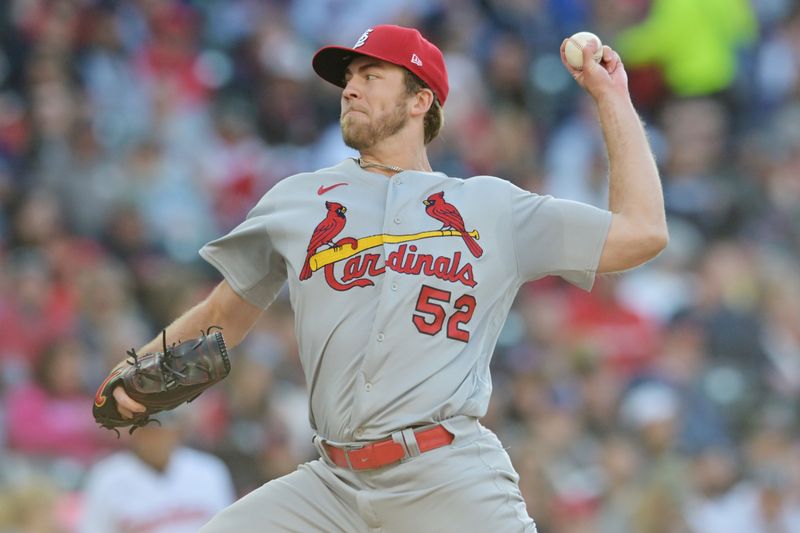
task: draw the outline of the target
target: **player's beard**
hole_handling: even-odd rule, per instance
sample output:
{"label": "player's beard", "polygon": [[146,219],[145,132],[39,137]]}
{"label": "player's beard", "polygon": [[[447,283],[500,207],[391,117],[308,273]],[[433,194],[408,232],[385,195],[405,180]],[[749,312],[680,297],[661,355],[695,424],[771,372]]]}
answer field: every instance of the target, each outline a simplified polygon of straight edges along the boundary
{"label": "player's beard", "polygon": [[340,119],[340,124],[344,143],[349,147],[359,151],[370,148],[379,142],[397,133],[404,128],[409,119],[405,99],[400,98],[391,112],[370,122],[353,121],[346,115]]}

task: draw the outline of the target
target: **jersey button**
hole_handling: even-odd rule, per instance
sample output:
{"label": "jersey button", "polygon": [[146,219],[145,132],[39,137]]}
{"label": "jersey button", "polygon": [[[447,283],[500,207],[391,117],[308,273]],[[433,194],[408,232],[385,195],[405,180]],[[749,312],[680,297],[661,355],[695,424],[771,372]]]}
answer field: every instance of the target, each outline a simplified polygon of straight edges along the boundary
{"label": "jersey button", "polygon": [[393,291],[397,291],[398,290],[398,286],[397,283],[392,283],[391,288]]}
{"label": "jersey button", "polygon": [[370,392],[371,391],[373,387],[371,383],[367,382],[364,387],[366,392]]}
{"label": "jersey button", "polygon": [[382,342],[383,341],[385,337],[383,333],[378,333],[376,338],[378,342]]}
{"label": "jersey button", "polygon": [[393,221],[394,221],[395,224],[400,224],[401,220],[399,217],[395,217]]}

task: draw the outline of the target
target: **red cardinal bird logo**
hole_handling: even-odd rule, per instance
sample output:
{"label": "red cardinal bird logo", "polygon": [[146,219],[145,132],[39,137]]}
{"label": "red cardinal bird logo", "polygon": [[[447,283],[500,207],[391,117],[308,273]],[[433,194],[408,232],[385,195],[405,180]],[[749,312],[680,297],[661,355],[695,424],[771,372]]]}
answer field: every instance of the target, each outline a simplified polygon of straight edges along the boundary
{"label": "red cardinal bird logo", "polygon": [[433,218],[443,223],[442,230],[449,228],[456,231],[460,232],[463,239],[467,247],[474,257],[478,258],[482,256],[483,250],[476,241],[467,231],[462,217],[456,207],[445,201],[443,190],[430,196],[422,202],[426,207],[426,213]]}
{"label": "red cardinal bird logo", "polygon": [[342,231],[345,226],[346,222],[345,214],[348,209],[341,204],[336,202],[326,202],[325,205],[328,211],[326,217],[317,226],[312,234],[307,250],[307,254],[299,278],[301,280],[305,280],[311,277],[312,273],[310,265],[310,260],[320,246],[327,244],[332,247],[334,246],[333,239]]}

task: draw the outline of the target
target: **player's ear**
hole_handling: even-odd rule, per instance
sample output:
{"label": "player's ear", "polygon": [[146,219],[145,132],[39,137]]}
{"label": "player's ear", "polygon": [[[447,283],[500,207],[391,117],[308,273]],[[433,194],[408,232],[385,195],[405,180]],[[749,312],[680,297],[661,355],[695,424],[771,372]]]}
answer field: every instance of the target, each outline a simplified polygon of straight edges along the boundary
{"label": "player's ear", "polygon": [[414,99],[411,110],[411,114],[424,116],[432,106],[434,101],[434,94],[429,88],[422,88],[414,95]]}

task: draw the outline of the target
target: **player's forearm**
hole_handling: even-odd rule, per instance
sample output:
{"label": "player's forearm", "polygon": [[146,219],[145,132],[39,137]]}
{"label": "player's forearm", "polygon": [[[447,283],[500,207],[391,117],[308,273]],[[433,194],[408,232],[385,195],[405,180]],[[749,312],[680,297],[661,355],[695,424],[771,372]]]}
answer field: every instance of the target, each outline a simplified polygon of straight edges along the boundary
{"label": "player's forearm", "polygon": [[[211,326],[221,327],[227,348],[232,348],[240,343],[261,313],[260,309],[245,301],[231,289],[229,285],[223,281],[212,292],[208,297],[184,313],[166,328],[166,340],[168,344],[197,337]],[[140,349],[138,353],[145,353],[163,350],[162,334],[159,335]]]}
{"label": "player's forearm", "polygon": [[[205,332],[210,325],[218,325],[213,322],[214,317],[206,302],[201,302],[188,310],[165,328],[167,344],[201,336],[201,331]],[[163,347],[162,333],[159,333],[156,337],[138,350],[138,353],[144,353],[162,351]],[[224,330],[226,344],[230,346],[230,340],[227,334],[228,332]]]}
{"label": "player's forearm", "polygon": [[667,230],[662,188],[657,168],[640,119],[627,95],[615,93],[598,98],[598,110],[608,152],[610,172],[609,183],[609,211],[625,218],[626,222],[641,232],[643,239],[652,240],[654,246],[660,249],[666,244]]}

